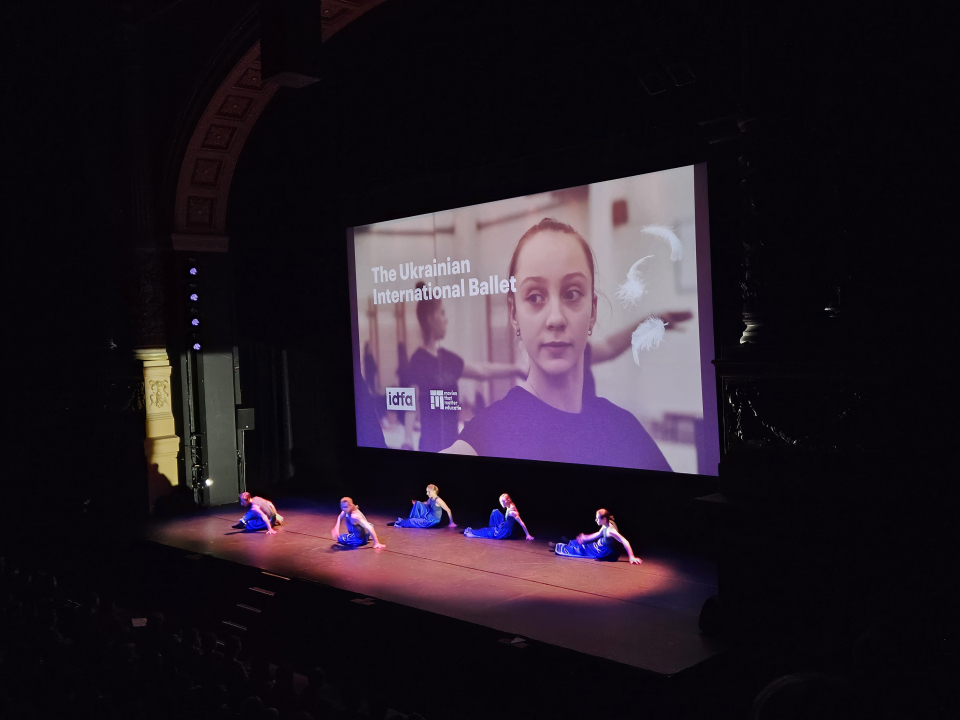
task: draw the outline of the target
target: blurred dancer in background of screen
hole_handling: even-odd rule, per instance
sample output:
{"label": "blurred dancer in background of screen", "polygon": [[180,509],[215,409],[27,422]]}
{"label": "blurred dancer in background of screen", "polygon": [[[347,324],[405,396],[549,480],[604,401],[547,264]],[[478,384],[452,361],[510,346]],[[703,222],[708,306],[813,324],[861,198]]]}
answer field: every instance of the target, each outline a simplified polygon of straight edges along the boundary
{"label": "blurred dancer in background of screen", "polygon": [[466,424],[460,436],[445,452],[452,453],[671,471],[670,466],[654,441],[633,415],[604,398],[584,395],[584,352],[597,318],[597,297],[595,289],[595,260],[587,241],[570,226],[546,217],[520,237],[511,260],[508,277],[515,278],[516,291],[507,295],[511,325],[531,364],[528,377]]}
{"label": "blurred dancer in background of screen", "polygon": [[[448,319],[441,299],[428,299],[417,302],[416,312],[423,342],[410,358],[403,372],[402,384],[417,388],[417,405],[420,416],[420,428],[419,451],[437,452],[453,444],[459,434],[459,411],[431,407],[430,390],[439,390],[456,393],[454,397],[459,397],[459,378],[464,377],[481,380],[524,376],[524,371],[516,365],[490,362],[475,363],[464,359],[456,353],[441,347],[438,343],[446,337]],[[406,411],[404,421],[404,446],[413,447],[413,432],[414,414]],[[426,284],[419,282],[417,288],[424,288]]]}
{"label": "blurred dancer in background of screen", "polygon": [[614,360],[631,348],[631,341],[633,333],[637,326],[650,317],[656,316],[663,320],[666,326],[664,330],[671,331],[679,330],[681,324],[693,318],[693,313],[689,311],[671,311],[653,313],[630,324],[598,341],[594,340],[587,343],[584,353],[584,370],[583,393],[584,397],[596,396],[596,384],[592,369],[594,365]]}

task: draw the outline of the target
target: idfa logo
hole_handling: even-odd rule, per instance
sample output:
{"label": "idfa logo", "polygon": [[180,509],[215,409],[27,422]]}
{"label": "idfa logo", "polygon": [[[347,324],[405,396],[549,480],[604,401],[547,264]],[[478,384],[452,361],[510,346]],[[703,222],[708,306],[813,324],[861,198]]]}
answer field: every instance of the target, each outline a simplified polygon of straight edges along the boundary
{"label": "idfa logo", "polygon": [[395,388],[387,387],[386,392],[387,410],[397,410],[412,411],[416,410],[415,392],[415,388]]}

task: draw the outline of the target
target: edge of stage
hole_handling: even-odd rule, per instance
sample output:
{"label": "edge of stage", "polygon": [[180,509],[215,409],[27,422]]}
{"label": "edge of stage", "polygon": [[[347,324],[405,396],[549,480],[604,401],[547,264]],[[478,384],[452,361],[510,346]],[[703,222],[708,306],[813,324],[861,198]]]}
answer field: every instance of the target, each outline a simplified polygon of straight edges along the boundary
{"label": "edge of stage", "polygon": [[142,539],[198,553],[424,610],[661,674],[672,675],[707,660],[722,650],[720,642],[700,635],[697,616],[704,601],[717,592],[715,565],[675,551],[640,548],[643,565],[631,566],[624,556],[616,563],[556,558],[543,541],[464,539],[462,528],[402,529],[385,526],[397,516],[364,509],[387,548],[374,551],[372,544],[356,549],[341,548],[328,534],[340,509],[334,504],[287,498],[279,509],[285,520],[275,536],[230,528],[242,512],[237,504],[211,508],[189,516],[150,520],[139,532]]}

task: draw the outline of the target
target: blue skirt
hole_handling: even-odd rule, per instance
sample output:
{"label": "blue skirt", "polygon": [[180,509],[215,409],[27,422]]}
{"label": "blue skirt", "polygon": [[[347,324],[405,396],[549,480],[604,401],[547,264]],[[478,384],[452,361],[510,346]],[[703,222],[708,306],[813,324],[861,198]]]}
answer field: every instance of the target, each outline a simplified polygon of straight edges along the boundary
{"label": "blue skirt", "polygon": [[496,539],[505,539],[509,537],[513,531],[515,520],[513,517],[506,517],[499,509],[495,509],[491,513],[489,520],[488,527],[475,530],[469,527],[465,529],[464,534],[470,533],[469,537]]}
{"label": "blue skirt", "polygon": [[269,526],[265,523],[260,515],[251,508],[240,520],[245,523],[246,529],[255,531],[268,529]]}
{"label": "blue skirt", "polygon": [[434,514],[426,503],[418,501],[413,505],[408,519],[404,519],[398,518],[394,527],[417,528],[428,528],[438,525],[440,521],[440,516]]}
{"label": "blue skirt", "polygon": [[345,533],[338,536],[337,542],[342,545],[350,547],[359,547],[367,544],[369,539],[366,534],[350,533]]}
{"label": "blue skirt", "polygon": [[580,544],[575,541],[568,543],[558,543],[554,548],[555,554],[562,557],[615,561],[619,554],[613,545],[600,538],[596,542]]}

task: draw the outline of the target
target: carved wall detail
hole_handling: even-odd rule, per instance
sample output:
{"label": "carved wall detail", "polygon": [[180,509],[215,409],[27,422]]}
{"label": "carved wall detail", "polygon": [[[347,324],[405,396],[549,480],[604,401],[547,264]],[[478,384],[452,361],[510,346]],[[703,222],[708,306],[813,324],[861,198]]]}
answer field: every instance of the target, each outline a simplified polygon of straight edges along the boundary
{"label": "carved wall detail", "polygon": [[175,421],[170,400],[171,367],[166,351],[161,348],[141,348],[134,351],[137,359],[143,362],[143,386],[147,399],[144,450],[150,472],[158,479],[165,478],[167,483],[151,483],[150,492],[151,509],[156,498],[169,491],[169,487],[179,483],[179,469],[177,458],[180,448],[180,440],[175,431]]}
{"label": "carved wall detail", "polygon": [[894,441],[887,413],[883,412],[879,394],[873,385],[867,383],[819,378],[806,380],[786,379],[727,379],[723,380],[723,416],[725,452],[728,456],[756,451],[772,451],[827,456],[849,456],[882,451],[887,441]]}
{"label": "carved wall detail", "polygon": [[[249,135],[260,115],[279,87],[278,83],[263,80],[261,73],[260,42],[256,42],[231,71],[210,100],[192,135],[180,169],[174,207],[174,248],[178,251],[225,252],[228,248],[226,220],[230,187],[238,158]],[[323,3],[321,10],[321,41],[325,41],[336,32],[385,0],[336,0]]]}
{"label": "carved wall detail", "polygon": [[321,7],[321,26],[322,40],[326,41],[329,37],[366,12],[384,2],[386,0],[324,0]]}
{"label": "carved wall detail", "polygon": [[279,86],[272,82],[263,83],[261,77],[259,43],[256,43],[235,66],[211,99],[191,137],[180,171],[175,203],[175,234],[224,236],[226,231],[226,214],[230,187],[234,170],[242,148],[259,116]]}
{"label": "carved wall detail", "polygon": [[169,404],[170,398],[169,383],[165,380],[152,380],[149,382],[150,392],[149,400],[153,407],[159,409]]}

